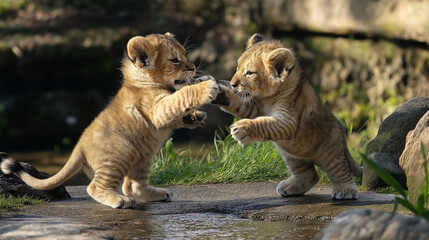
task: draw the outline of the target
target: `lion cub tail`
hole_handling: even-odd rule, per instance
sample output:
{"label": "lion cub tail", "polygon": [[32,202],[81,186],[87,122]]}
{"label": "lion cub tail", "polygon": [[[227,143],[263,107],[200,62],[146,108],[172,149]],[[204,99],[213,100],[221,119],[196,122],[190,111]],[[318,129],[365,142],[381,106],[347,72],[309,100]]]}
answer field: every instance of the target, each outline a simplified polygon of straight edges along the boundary
{"label": "lion cub tail", "polygon": [[81,151],[75,149],[72,154],[70,158],[62,169],[56,174],[46,179],[40,179],[36,178],[31,175],[23,168],[19,162],[14,159],[9,157],[6,153],[0,153],[0,167],[1,171],[5,174],[11,174],[13,173],[20,177],[27,185],[36,189],[43,190],[52,189],[59,186],[76,174],[82,167],[83,163],[83,156]]}
{"label": "lion cub tail", "polygon": [[362,167],[357,164],[353,159],[347,148],[345,151],[345,154],[346,160],[350,169],[352,173],[355,177],[362,177]]}

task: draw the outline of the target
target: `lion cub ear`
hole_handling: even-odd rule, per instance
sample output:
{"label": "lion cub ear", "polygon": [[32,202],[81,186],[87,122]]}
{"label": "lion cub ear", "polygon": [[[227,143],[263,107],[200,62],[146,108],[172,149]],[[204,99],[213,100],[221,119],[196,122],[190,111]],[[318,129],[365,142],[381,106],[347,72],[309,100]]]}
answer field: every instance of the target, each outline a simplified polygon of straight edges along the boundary
{"label": "lion cub ear", "polygon": [[293,52],[286,48],[279,48],[272,51],[265,57],[264,61],[264,65],[268,72],[273,75],[274,79],[279,80],[277,81],[283,82],[289,74],[293,67],[295,58]]}
{"label": "lion cub ear", "polygon": [[249,39],[247,43],[246,49],[250,48],[252,46],[257,43],[265,40],[265,38],[261,35],[257,33],[253,35],[249,38]]}
{"label": "lion cub ear", "polygon": [[166,36],[173,38],[175,37],[175,35],[169,32],[166,32],[165,35]]}
{"label": "lion cub ear", "polygon": [[152,67],[153,63],[154,63],[157,56],[157,51],[154,50],[154,48],[150,42],[150,41],[143,37],[139,36],[131,38],[127,45],[127,54],[128,58],[132,61],[135,66],[139,68],[148,68]]}

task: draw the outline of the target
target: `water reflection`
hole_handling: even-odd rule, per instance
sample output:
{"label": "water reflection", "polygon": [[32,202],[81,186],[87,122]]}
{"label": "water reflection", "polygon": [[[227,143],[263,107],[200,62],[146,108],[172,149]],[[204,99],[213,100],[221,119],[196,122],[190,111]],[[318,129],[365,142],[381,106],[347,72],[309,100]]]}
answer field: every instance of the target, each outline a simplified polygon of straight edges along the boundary
{"label": "water reflection", "polygon": [[233,215],[206,213],[191,213],[189,214],[159,215],[146,218],[129,222],[125,226],[121,226],[116,229],[111,228],[108,234],[116,238],[125,239],[221,239],[309,239],[317,234],[322,228],[325,223],[324,221],[309,220],[294,222],[282,222],[253,221],[246,219],[239,218]]}

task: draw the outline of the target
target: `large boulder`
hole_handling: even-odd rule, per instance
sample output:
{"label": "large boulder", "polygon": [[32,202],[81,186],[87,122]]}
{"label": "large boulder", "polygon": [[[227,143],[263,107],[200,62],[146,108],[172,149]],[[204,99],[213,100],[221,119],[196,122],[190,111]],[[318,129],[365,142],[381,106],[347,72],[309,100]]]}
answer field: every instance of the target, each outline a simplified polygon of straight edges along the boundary
{"label": "large boulder", "polygon": [[406,215],[402,215],[389,212],[380,211],[365,209],[354,209],[343,212],[339,215],[317,235],[314,239],[321,240],[350,239],[383,240],[400,240],[409,239],[420,240],[429,239],[429,222],[422,218]]}
{"label": "large boulder", "polygon": [[[391,154],[389,158],[385,157],[388,155],[377,155],[380,156],[384,156],[383,160],[373,159],[375,161],[383,168],[393,175],[397,176],[396,178],[401,181],[405,176],[398,176],[396,171],[390,171],[392,164],[399,166],[397,159],[400,157],[405,147],[405,142],[408,132],[414,129],[417,123],[420,119],[429,109],[429,97],[417,97],[407,101],[400,106],[382,122],[377,135],[372,141],[370,141],[366,147],[365,153],[367,156],[373,153],[382,153]],[[363,179],[363,185],[370,189],[375,189],[386,186],[382,180],[375,176],[374,172],[365,165],[364,164]]]}
{"label": "large boulder", "polygon": [[428,152],[429,142],[429,110],[420,120],[417,124],[414,130],[410,131],[407,136],[405,148],[400,158],[400,165],[404,170],[407,177],[407,184],[410,201],[416,202],[417,198],[422,191],[425,181],[424,160],[421,147],[422,142]]}
{"label": "large boulder", "polygon": [[[9,175],[5,175],[0,170],[0,194],[4,194],[7,196],[11,195],[15,197],[27,196],[40,199],[53,200],[58,200],[66,198],[70,198],[70,196],[66,190],[64,186],[62,186],[49,190],[39,190],[32,188],[23,182],[20,178],[13,174]],[[20,162],[21,166],[31,175],[37,178],[41,179],[45,179],[50,177],[50,175],[44,172],[40,172],[34,168],[31,164]],[[2,156],[6,156],[5,153],[0,153]]]}

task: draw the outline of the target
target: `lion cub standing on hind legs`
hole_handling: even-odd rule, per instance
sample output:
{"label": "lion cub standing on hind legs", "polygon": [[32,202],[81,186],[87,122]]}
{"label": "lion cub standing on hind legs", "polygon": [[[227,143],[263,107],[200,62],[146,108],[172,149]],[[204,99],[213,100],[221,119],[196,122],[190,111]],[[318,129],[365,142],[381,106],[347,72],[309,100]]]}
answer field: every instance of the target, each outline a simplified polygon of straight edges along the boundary
{"label": "lion cub standing on hind legs", "polygon": [[332,198],[337,199],[358,199],[358,191],[352,175],[361,177],[361,169],[351,157],[346,144],[346,134],[343,128],[332,114],[322,104],[309,82],[305,77],[292,51],[283,47],[279,41],[271,40],[265,40],[260,34],[255,34],[249,40],[245,51],[238,60],[237,70],[230,82],[231,87],[220,85],[221,91],[214,103],[220,104],[221,108],[241,119],[230,127],[233,138],[243,145],[257,141],[274,141],[286,164],[291,173],[291,177],[279,183],[277,187],[277,193],[284,197],[304,194],[319,181],[319,176],[315,169],[314,165],[318,166],[327,173],[333,185]]}
{"label": "lion cub standing on hind legs", "polygon": [[[82,168],[92,180],[87,189],[88,194],[97,201],[113,208],[125,208],[134,207],[136,201],[170,201],[172,194],[166,189],[152,187],[147,184],[153,157],[170,134],[172,129],[182,127],[193,128],[202,124],[205,118],[205,113],[194,110],[212,101],[217,96],[219,89],[215,81],[209,80],[188,86],[195,74],[195,65],[187,59],[185,49],[177,42],[172,34],[168,33],[164,35],[154,34],[143,37],[134,37],[127,43],[127,53],[122,65],[123,81],[122,87],[110,103],[89,126],[83,133],[72,153],[70,158],[62,170],[55,175],[47,179],[37,179],[25,172],[19,163],[5,154],[0,154],[1,160],[1,170],[7,174],[14,173],[23,179],[30,186],[37,189],[49,189],[59,186],[75,174]],[[122,191],[125,195],[119,194],[118,189],[123,180]]]}

